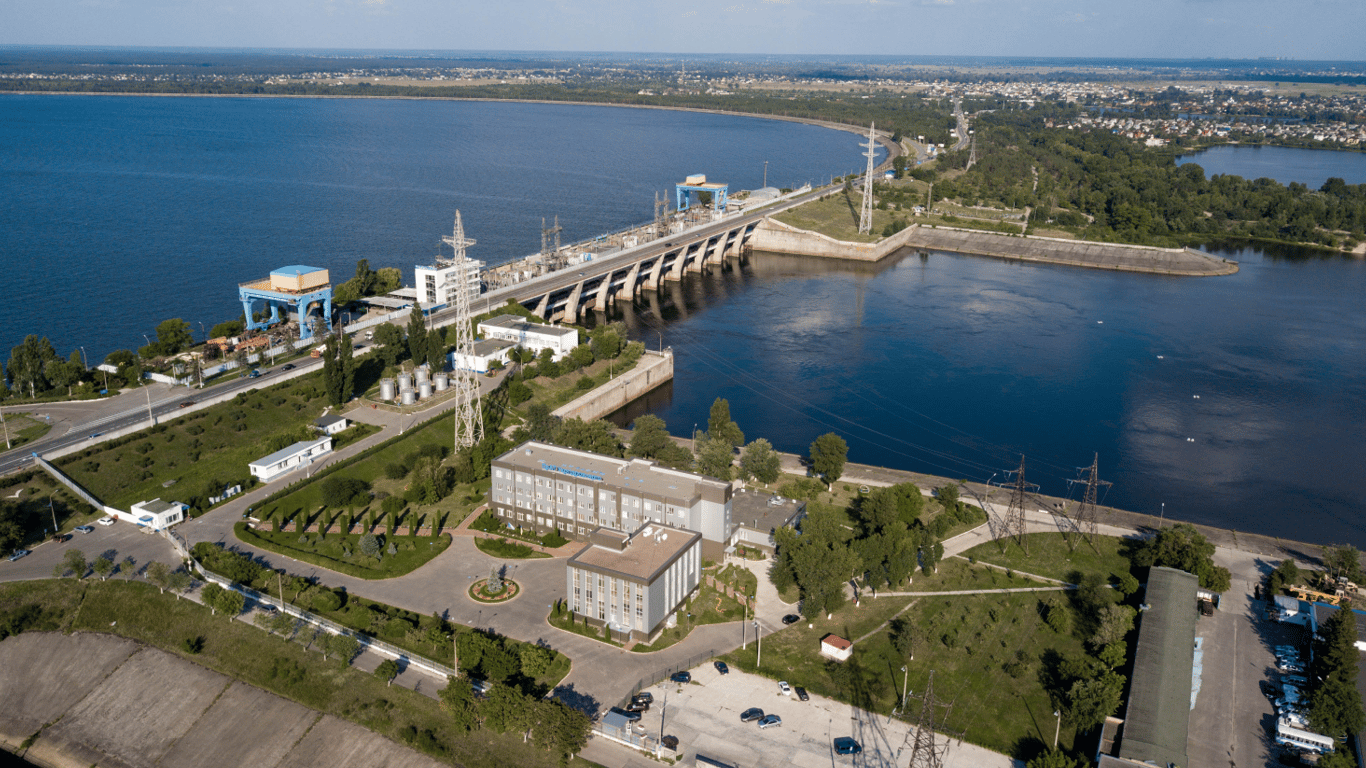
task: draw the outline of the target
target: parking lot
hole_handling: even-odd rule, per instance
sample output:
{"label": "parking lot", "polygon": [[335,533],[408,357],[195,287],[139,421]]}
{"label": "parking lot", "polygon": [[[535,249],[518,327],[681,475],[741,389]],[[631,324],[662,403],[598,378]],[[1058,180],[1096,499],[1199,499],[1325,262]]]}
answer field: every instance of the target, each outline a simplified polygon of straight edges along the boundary
{"label": "parking lot", "polygon": [[[118,563],[130,556],[135,559],[135,570],[140,572],[152,560],[174,565],[180,563],[180,558],[170,543],[160,535],[126,522],[121,521],[107,527],[92,523],[93,532],[87,533],[75,532],[70,540],[61,543],[48,541],[34,547],[31,554],[14,562],[0,561],[0,579],[7,581],[52,578],[54,566],[63,561],[66,551],[73,548],[80,549],[89,564],[103,555]],[[126,578],[128,574],[120,572],[115,576]]]}
{"label": "parking lot", "polygon": [[[677,756],[690,765],[698,753],[730,764],[766,768],[801,766],[808,768],[905,765],[909,759],[911,726],[813,694],[807,703],[780,693],[776,681],[732,669],[724,677],[710,663],[692,670],[692,683],[682,685],[666,681],[649,689],[655,700],[638,725],[651,736],[675,735],[680,741]],[[1008,757],[972,745],[952,741],[944,763],[951,768],[1005,768],[1013,763]],[[752,706],[781,717],[781,725],[761,730],[756,722],[741,723],[741,713]],[[832,740],[842,736],[855,738],[864,749],[860,755],[835,755]],[[643,756],[627,765],[659,765]]]}

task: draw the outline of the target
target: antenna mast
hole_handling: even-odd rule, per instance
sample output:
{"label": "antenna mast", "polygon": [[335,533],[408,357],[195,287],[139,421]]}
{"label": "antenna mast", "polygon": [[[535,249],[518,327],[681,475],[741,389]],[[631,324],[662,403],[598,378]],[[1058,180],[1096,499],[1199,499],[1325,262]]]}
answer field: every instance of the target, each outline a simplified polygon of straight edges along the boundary
{"label": "antenna mast", "polygon": [[[456,209],[453,235],[442,240],[453,248],[457,285],[454,298],[456,339],[454,346],[458,360],[471,360],[473,353],[473,338],[470,302],[469,275],[470,262],[465,253],[466,248],[475,244],[475,239],[465,237],[460,211]],[[455,392],[454,450],[458,452],[482,441],[484,436],[482,412],[478,383],[475,372],[456,365],[452,375]],[[413,311],[421,311],[416,306]]]}
{"label": "antenna mast", "polygon": [[863,145],[867,148],[866,156],[867,162],[859,227],[859,234],[870,234],[872,229],[873,185],[876,141],[875,137],[874,124],[870,122],[870,127],[867,144]]}

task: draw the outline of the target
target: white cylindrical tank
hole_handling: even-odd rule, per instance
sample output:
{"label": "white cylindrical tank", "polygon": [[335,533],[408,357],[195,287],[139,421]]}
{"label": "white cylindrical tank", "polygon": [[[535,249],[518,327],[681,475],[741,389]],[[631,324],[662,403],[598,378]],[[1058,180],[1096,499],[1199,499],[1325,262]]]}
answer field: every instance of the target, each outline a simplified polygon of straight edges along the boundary
{"label": "white cylindrical tank", "polygon": [[420,367],[415,370],[416,381],[419,385],[428,381],[430,373],[428,368],[424,366],[425,367]]}
{"label": "white cylindrical tank", "polygon": [[382,401],[391,401],[395,399],[396,389],[394,379],[386,378],[381,380],[380,384],[379,397]]}
{"label": "white cylindrical tank", "polygon": [[406,389],[401,391],[400,396],[400,401],[402,405],[413,405],[416,401],[416,393],[411,389]]}
{"label": "white cylindrical tank", "polygon": [[449,378],[448,374],[443,372],[444,373],[437,373],[434,377],[434,388],[436,392],[443,392],[449,387]]}
{"label": "white cylindrical tank", "polygon": [[410,374],[405,372],[398,375],[397,379],[400,392],[407,390],[411,390],[413,388],[412,377]]}
{"label": "white cylindrical tank", "polygon": [[418,395],[420,399],[427,399],[431,397],[433,390],[432,383],[429,381],[421,381],[418,385]]}

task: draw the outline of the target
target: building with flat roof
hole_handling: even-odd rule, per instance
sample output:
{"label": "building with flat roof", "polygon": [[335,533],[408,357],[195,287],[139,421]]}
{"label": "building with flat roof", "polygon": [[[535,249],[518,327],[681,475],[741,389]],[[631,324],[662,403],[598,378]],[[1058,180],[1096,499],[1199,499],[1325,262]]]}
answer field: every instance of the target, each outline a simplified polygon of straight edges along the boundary
{"label": "building with flat roof", "polygon": [[[446,258],[432,265],[415,266],[415,288],[417,298],[424,307],[447,305],[454,300],[461,281],[461,265]],[[482,293],[481,271],[485,266],[484,262],[466,257],[464,261],[464,288],[470,299],[476,298]]]}
{"label": "building with flat roof", "polygon": [[805,515],[807,503],[752,489],[743,489],[734,495],[732,517],[735,527],[732,543],[737,547],[758,550],[769,556],[774,555],[776,544],[774,534],[778,528],[789,525],[795,526]]}
{"label": "building with flat roof", "polygon": [[539,354],[544,349],[551,349],[554,361],[559,361],[578,346],[578,331],[574,328],[548,325],[532,322],[517,315],[507,314],[494,317],[478,323],[478,333],[490,340],[504,340]]}
{"label": "building with flat roof", "polygon": [[346,417],[335,414],[329,414],[320,417],[314,421],[314,425],[315,429],[328,435],[334,435],[348,428],[349,422]]}
{"label": "building with flat roof", "polygon": [[450,364],[453,370],[469,370],[478,373],[486,373],[495,361],[500,362],[504,365],[508,364],[509,354],[517,345],[513,342],[501,339],[486,339],[475,342],[469,355],[456,350],[449,353]]}
{"label": "building with flat roof", "polygon": [[319,457],[332,451],[332,439],[330,435],[316,440],[298,442],[281,450],[250,463],[249,468],[251,474],[264,482],[269,482],[279,476],[298,468],[310,464]]}
{"label": "building with flat roof", "polygon": [[1199,579],[1190,573],[1166,567],[1151,567],[1144,597],[1147,609],[1140,613],[1139,630],[1129,697],[1118,739],[1118,755],[1098,755],[1100,766],[1167,765],[1190,766],[1187,756],[1195,632],[1198,615],[1196,593]]}
{"label": "building with flat roof", "polygon": [[646,524],[633,533],[607,528],[594,528],[589,537],[590,545],[569,559],[566,566],[566,599],[570,609],[593,625],[610,627],[614,639],[653,642],[661,630],[676,625],[676,611],[700,584],[702,537],[699,533],[661,524]]}
{"label": "building with flat roof", "polygon": [[493,460],[490,510],[509,526],[535,530],[539,536],[555,529],[568,539],[583,540],[599,526],[627,533],[654,522],[702,534],[704,556],[719,561],[726,547],[732,543],[732,492],[730,483],[712,478],[662,467],[643,459],[622,459],[530,441]]}

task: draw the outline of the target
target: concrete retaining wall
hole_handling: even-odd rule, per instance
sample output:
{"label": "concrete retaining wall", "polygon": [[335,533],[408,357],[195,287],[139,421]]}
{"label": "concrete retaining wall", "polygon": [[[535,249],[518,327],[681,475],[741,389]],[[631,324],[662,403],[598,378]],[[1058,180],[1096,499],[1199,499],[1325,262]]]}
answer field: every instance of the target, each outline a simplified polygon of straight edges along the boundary
{"label": "concrete retaining wall", "polygon": [[616,377],[553,412],[555,416],[565,419],[578,418],[588,421],[601,418],[625,406],[630,402],[673,378],[673,351],[669,349],[662,353],[647,351],[633,370]]}
{"label": "concrete retaining wall", "polygon": [[940,227],[934,228],[917,226],[904,243],[906,247],[995,257],[1008,259],[1123,271],[1185,276],[1211,276],[1232,274],[1238,271],[1238,263],[1185,248],[1170,248],[1012,235]]}
{"label": "concrete retaining wall", "polygon": [[815,232],[800,229],[772,219],[764,219],[754,231],[749,244],[755,250],[800,255],[806,255],[865,261],[877,261],[901,248],[913,233],[914,227],[910,227],[892,236],[875,243],[860,243],[843,241]]}

